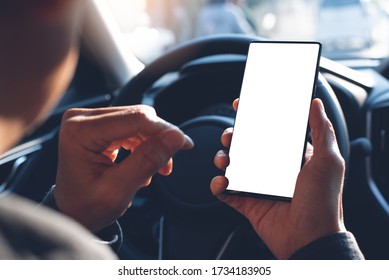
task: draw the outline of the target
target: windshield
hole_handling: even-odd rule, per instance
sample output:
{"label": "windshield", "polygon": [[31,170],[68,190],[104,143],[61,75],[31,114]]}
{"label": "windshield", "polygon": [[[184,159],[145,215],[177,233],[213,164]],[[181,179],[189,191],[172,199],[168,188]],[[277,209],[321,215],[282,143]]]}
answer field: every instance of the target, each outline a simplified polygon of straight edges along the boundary
{"label": "windshield", "polygon": [[323,43],[323,56],[334,59],[367,58],[379,59],[389,55],[389,0],[283,0],[111,0],[106,0],[123,34],[127,46],[141,61],[148,63],[176,45],[192,38],[220,33],[236,33],[257,35],[264,38],[278,40],[316,40]]}

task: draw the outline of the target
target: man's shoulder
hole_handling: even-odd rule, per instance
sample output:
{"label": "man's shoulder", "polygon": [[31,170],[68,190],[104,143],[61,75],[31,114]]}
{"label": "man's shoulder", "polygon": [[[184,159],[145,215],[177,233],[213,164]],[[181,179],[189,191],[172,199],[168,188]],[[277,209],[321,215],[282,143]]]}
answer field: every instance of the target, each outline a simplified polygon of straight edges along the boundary
{"label": "man's shoulder", "polygon": [[45,207],[38,207],[32,202],[26,199],[10,194],[4,195],[0,198],[0,245],[2,249],[0,252],[0,259],[111,259],[116,257],[108,246],[101,245],[93,241],[96,237],[90,233],[80,225],[74,221]]}

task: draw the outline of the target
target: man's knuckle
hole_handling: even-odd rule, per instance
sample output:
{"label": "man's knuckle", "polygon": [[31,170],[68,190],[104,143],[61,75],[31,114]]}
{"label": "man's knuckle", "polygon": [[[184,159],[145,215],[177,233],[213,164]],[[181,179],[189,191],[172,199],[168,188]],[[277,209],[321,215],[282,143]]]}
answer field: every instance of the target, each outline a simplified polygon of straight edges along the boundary
{"label": "man's knuckle", "polygon": [[145,121],[150,119],[151,115],[149,111],[142,105],[138,105],[134,110],[130,110],[128,113],[128,115],[132,118],[133,118],[137,121],[141,121],[139,122]]}
{"label": "man's knuckle", "polygon": [[74,117],[79,115],[80,113],[79,109],[76,109],[72,108],[74,109],[68,109],[63,115],[63,119],[62,117],[63,121],[65,121],[71,119]]}
{"label": "man's knuckle", "polygon": [[345,167],[345,161],[343,157],[339,151],[335,150],[328,153],[327,158],[326,160],[328,164],[338,169],[344,169]]}
{"label": "man's knuckle", "polygon": [[62,132],[70,137],[76,137],[85,133],[88,133],[88,130],[92,128],[93,129],[91,124],[85,126],[85,122],[86,118],[81,114],[79,110],[75,110],[71,109],[72,110],[69,110],[64,114],[61,126],[61,130]]}
{"label": "man's knuckle", "polygon": [[149,114],[154,115],[156,115],[156,110],[152,107],[148,105],[140,105],[142,109],[143,110]]}

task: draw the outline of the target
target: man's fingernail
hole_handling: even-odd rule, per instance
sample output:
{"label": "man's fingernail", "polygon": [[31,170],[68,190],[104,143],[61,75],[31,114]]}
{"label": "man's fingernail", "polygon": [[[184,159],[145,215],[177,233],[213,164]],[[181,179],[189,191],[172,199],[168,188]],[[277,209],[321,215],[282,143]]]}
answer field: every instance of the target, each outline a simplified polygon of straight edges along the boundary
{"label": "man's fingernail", "polygon": [[[185,135],[183,135],[181,131],[177,130],[170,130],[163,132],[162,139],[162,140],[169,148],[173,150],[180,149],[189,149],[193,147],[194,145],[193,140],[188,136],[184,134]],[[184,143],[182,143],[182,136],[184,136],[184,141]]]}
{"label": "man's fingernail", "polygon": [[185,148],[189,149],[193,147],[194,146],[194,142],[193,141],[189,136],[185,134],[185,138],[186,142],[184,146]]}
{"label": "man's fingernail", "polygon": [[216,153],[216,157],[224,157],[225,155],[224,151],[220,150]]}
{"label": "man's fingernail", "polygon": [[321,100],[317,103],[319,103],[319,107],[321,111],[325,112],[325,109],[322,101]]}

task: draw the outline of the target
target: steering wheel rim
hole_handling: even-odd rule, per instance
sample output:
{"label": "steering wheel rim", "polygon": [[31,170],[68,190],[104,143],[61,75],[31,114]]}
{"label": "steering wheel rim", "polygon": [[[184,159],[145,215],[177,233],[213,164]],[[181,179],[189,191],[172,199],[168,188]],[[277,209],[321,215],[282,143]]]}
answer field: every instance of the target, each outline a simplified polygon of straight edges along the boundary
{"label": "steering wheel rim", "polygon": [[[202,37],[191,40],[183,44],[163,55],[144,68],[141,72],[129,81],[124,87],[120,89],[118,94],[112,102],[112,106],[130,105],[142,103],[144,93],[160,78],[167,73],[177,71],[188,62],[200,58],[213,55],[228,54],[237,54],[246,55],[249,47],[249,43],[254,40],[264,40],[263,38],[244,35],[236,35],[230,34],[228,35],[219,35]],[[341,153],[345,160],[347,166],[348,162],[350,146],[346,122],[340,105],[331,87],[323,76],[319,73],[316,94],[318,98],[322,99],[329,117],[336,132],[338,143]]]}
{"label": "steering wheel rim", "polygon": [[[249,43],[254,40],[261,40],[261,38],[242,35],[220,35],[200,38],[192,40],[174,49],[157,59],[149,65],[135,77],[128,82],[119,92],[112,105],[117,106],[138,104],[142,103],[144,93],[151,88],[154,83],[167,73],[179,71],[185,65],[189,62],[201,58],[215,55],[226,54],[231,54],[246,55],[248,50]],[[345,119],[339,103],[334,92],[323,76],[319,74],[316,95],[318,98],[322,99],[337,136],[339,147],[344,158],[347,166],[349,154],[349,141]],[[168,198],[169,203],[176,204],[173,208],[169,207],[167,217],[163,217],[161,221],[161,227],[167,227],[166,233],[160,236],[160,243],[166,243],[170,246],[169,241],[166,241],[166,235],[171,233],[173,228],[183,231],[185,227],[190,227],[183,217],[188,214],[194,214],[187,211],[182,211],[177,220],[177,215],[173,212],[181,212],[181,210],[187,210],[182,207],[182,203],[176,203],[174,199]],[[191,223],[198,223],[198,218],[191,217]],[[161,258],[171,257],[160,252],[159,254]],[[199,216],[204,215],[204,211],[199,211]],[[205,123],[202,119],[200,123]],[[164,186],[165,194],[166,196],[166,189]],[[202,258],[197,255],[196,258]],[[172,257],[177,258],[177,256]]]}
{"label": "steering wheel rim", "polygon": [[195,59],[208,56],[222,54],[247,54],[249,43],[254,40],[259,40],[262,38],[254,37],[250,37],[242,35],[221,35],[217,36],[209,36],[196,39],[187,42],[163,55],[144,68],[141,72],[129,81],[119,92],[112,104],[114,106],[137,104],[141,103],[144,92],[155,82],[165,74],[171,72],[177,71],[186,63]]}

